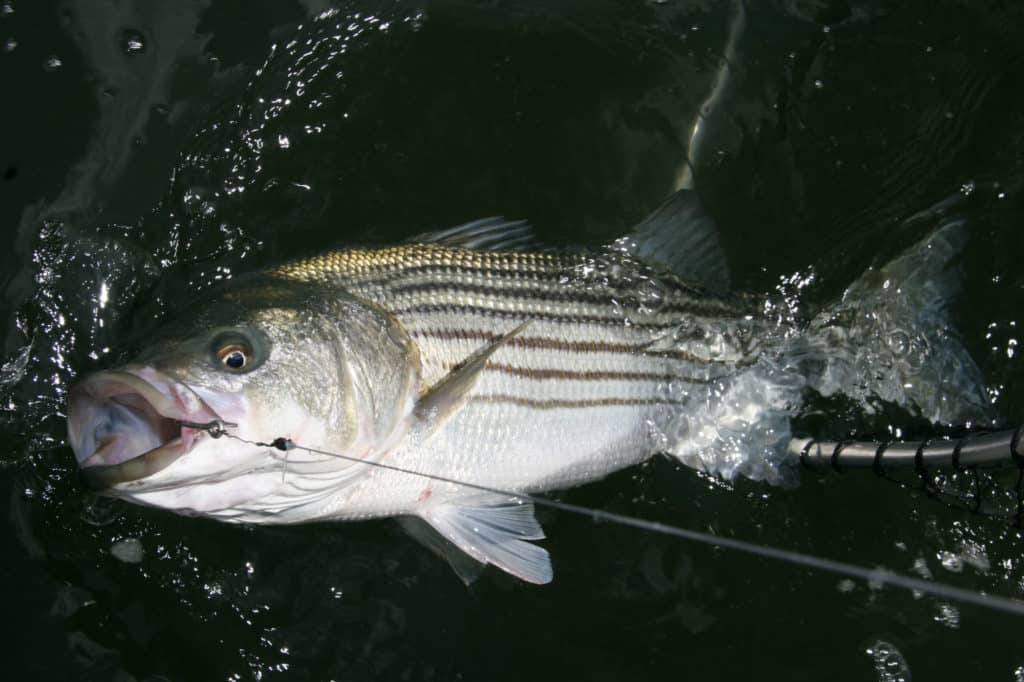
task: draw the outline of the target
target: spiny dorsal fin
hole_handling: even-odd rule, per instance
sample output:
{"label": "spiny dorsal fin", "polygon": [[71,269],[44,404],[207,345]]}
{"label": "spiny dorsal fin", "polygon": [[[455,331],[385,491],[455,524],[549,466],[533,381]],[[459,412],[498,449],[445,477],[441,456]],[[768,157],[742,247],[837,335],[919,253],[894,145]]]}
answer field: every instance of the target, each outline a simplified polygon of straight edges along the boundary
{"label": "spiny dorsal fin", "polygon": [[474,250],[530,250],[541,247],[531,227],[525,220],[508,220],[499,216],[476,220],[444,230],[419,234],[406,241],[413,243],[432,243]]}
{"label": "spiny dorsal fin", "polygon": [[530,583],[545,584],[552,580],[553,574],[548,551],[528,541],[544,539],[544,534],[534,515],[533,504],[528,501],[487,493],[431,505],[419,511],[420,516],[445,538],[474,560],[484,564],[491,564],[510,574]]}
{"label": "spiny dorsal fin", "polygon": [[714,292],[722,293],[728,290],[730,282],[728,268],[716,225],[703,209],[695,192],[683,189],[678,191],[631,231],[627,236],[617,241],[614,246],[646,261],[662,265],[681,278],[701,285]]}
{"label": "spiny dorsal fin", "polygon": [[413,411],[420,438],[425,438],[435,431],[464,405],[477,381],[489,358],[502,346],[530,324],[528,320],[477,351],[427,390],[417,403]]}

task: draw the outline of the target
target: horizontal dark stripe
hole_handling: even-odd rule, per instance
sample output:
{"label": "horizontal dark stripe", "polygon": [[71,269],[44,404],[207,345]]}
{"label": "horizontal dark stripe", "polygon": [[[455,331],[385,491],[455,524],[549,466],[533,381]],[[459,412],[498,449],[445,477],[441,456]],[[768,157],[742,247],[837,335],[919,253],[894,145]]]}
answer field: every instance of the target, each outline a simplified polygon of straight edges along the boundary
{"label": "horizontal dark stripe", "polygon": [[[545,350],[554,350],[572,353],[618,353],[633,356],[641,355],[653,357],[662,357],[686,361],[699,365],[728,364],[724,361],[707,360],[683,351],[654,351],[646,349],[648,344],[632,344],[596,341],[569,341],[544,337],[516,336],[506,342],[507,346]],[[425,329],[410,331],[410,336],[417,338],[425,337],[441,340],[460,340],[477,341],[482,343],[491,342],[499,338],[501,334],[480,330],[469,330],[449,329],[443,330]]]}
{"label": "horizontal dark stripe", "polygon": [[588,381],[639,381],[666,382],[677,378],[667,374],[654,372],[628,371],[586,370],[581,371],[567,370],[552,368],[529,368],[489,362],[484,369],[514,376],[531,379],[558,379]]}
{"label": "horizontal dark stripe", "polygon": [[635,398],[608,398],[575,400],[559,399],[538,400],[509,395],[497,394],[471,396],[470,402],[481,402],[495,404],[513,404],[517,406],[543,410],[552,409],[582,409],[615,406],[683,405],[683,401],[653,398],[649,399]]}
{"label": "horizontal dark stripe", "polygon": [[[643,276],[652,276],[651,268],[643,262],[619,262],[622,257],[615,253],[552,254],[548,253],[477,251],[432,244],[425,244],[363,251],[363,258],[353,260],[352,264],[359,263],[357,271],[346,273],[361,284],[386,288],[403,280],[420,276],[452,279],[465,276],[488,278],[499,277],[515,280],[560,285],[565,283],[566,278],[577,279],[576,268],[582,266],[593,269],[595,261],[610,266],[624,266]],[[674,276],[668,284],[679,293],[704,298],[709,295],[696,286]]]}
{"label": "horizontal dark stripe", "polygon": [[[493,371],[512,376],[529,379],[544,380],[551,379],[581,381],[622,381],[681,382],[702,384],[709,383],[710,379],[700,378],[685,378],[675,375],[658,372],[591,370],[576,371],[552,368],[534,368],[518,367],[501,363],[488,362],[485,367],[485,371]],[[451,369],[461,363],[451,363],[445,369]]]}
{"label": "horizontal dark stripe", "polygon": [[609,326],[637,331],[662,331],[676,327],[681,323],[677,320],[659,323],[642,323],[632,322],[627,325],[623,316],[608,317],[592,315],[564,315],[537,310],[503,310],[479,306],[447,304],[419,304],[391,311],[396,316],[423,314],[444,314],[473,316],[523,322],[529,320],[542,320],[569,325],[576,324],[589,324]]}
{"label": "horizontal dark stripe", "polygon": [[[641,277],[658,276],[643,262],[620,262],[622,257],[615,253],[547,254],[543,253],[475,251],[432,244],[420,244],[378,249],[359,249],[337,252],[282,266],[279,270],[291,275],[318,279],[335,277],[346,280],[346,284],[386,290],[399,283],[419,276],[448,279],[454,285],[457,278],[467,276],[486,278],[499,277],[519,281],[529,281],[541,284],[564,285],[567,279],[579,279],[575,269],[580,266],[593,268],[595,262],[612,267],[625,267]],[[694,301],[702,301],[725,314],[741,313],[723,300],[710,298],[705,291],[678,277],[661,278],[671,294],[683,295]]]}
{"label": "horizontal dark stripe", "polygon": [[[456,298],[470,295],[495,298],[507,302],[533,302],[569,305],[581,304],[607,307],[613,309],[621,307],[626,301],[624,296],[612,291],[600,293],[566,285],[534,287],[502,287],[491,285],[474,285],[457,282],[435,282],[420,283],[398,283],[386,288],[388,297],[405,295],[413,298],[420,294],[434,297],[438,294],[449,294]],[[647,316],[664,315],[690,315],[707,317],[738,316],[738,312],[730,307],[712,299],[686,299],[663,303],[660,307],[643,314]],[[621,320],[623,316],[616,316],[609,319]],[[673,319],[672,324],[678,324],[679,319]],[[636,301],[637,307],[643,303]]]}

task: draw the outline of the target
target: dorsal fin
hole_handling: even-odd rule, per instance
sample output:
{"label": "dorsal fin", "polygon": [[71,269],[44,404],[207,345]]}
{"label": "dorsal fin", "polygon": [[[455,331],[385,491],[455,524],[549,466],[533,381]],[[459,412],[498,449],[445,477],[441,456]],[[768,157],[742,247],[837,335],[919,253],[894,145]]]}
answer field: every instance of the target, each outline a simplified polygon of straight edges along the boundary
{"label": "dorsal fin", "polygon": [[633,255],[646,261],[662,265],[683,279],[697,283],[714,292],[722,293],[729,289],[730,281],[728,268],[716,225],[703,209],[695,192],[684,189],[675,193],[615,245]]}
{"label": "dorsal fin", "polygon": [[540,245],[534,234],[531,226],[524,220],[508,220],[498,215],[473,221],[440,231],[422,233],[406,240],[411,243],[433,243],[475,250],[530,250]]}

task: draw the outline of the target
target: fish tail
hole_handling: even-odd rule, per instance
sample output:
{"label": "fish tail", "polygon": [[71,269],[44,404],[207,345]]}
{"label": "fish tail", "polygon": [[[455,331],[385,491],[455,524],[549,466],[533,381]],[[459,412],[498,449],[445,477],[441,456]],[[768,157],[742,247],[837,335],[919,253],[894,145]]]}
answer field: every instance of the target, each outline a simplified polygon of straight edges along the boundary
{"label": "fish tail", "polygon": [[982,375],[951,322],[951,304],[961,290],[962,274],[956,260],[967,241],[967,224],[963,217],[946,215],[946,202],[915,216],[912,221],[931,220],[937,225],[928,235],[881,268],[871,268],[847,289],[839,301],[815,317],[794,349],[793,359],[802,365],[810,387],[825,397],[838,393],[859,401],[869,413],[878,400],[898,405],[936,424],[951,425],[987,420],[990,410]]}

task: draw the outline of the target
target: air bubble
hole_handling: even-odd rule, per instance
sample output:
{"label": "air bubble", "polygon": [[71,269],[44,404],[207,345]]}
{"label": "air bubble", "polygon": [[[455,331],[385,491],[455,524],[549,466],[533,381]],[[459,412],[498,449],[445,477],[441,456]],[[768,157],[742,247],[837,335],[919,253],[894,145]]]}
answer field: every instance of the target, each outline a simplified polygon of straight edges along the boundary
{"label": "air bubble", "polygon": [[133,29],[126,29],[122,31],[119,42],[121,49],[123,53],[130,56],[142,53],[146,51],[146,45],[144,36],[140,31]]}
{"label": "air bubble", "polygon": [[907,364],[914,371],[920,370],[924,366],[929,354],[928,346],[923,339],[918,338],[910,340],[910,348],[906,357]]}
{"label": "air bubble", "polygon": [[943,550],[936,555],[942,566],[947,570],[954,573],[962,573],[964,566],[964,562],[960,556],[952,552]]}
{"label": "air bubble", "polygon": [[989,571],[991,567],[991,563],[986,550],[982,544],[969,540],[963,542],[960,553],[960,557],[965,564],[971,566],[981,573],[985,573]]}
{"label": "air bubble", "polygon": [[0,385],[6,386],[16,383],[21,380],[24,375],[30,359],[31,342],[14,353],[12,357],[0,368]]}
{"label": "air bubble", "polygon": [[911,341],[909,335],[905,332],[901,330],[896,330],[889,334],[888,341],[889,350],[897,357],[901,357],[907,354],[911,347]]}
{"label": "air bubble", "polygon": [[935,621],[952,629],[959,629],[960,621],[960,614],[957,608],[949,604],[939,604],[939,614],[933,617]]}
{"label": "air bubble", "polygon": [[637,288],[637,297],[643,311],[650,312],[655,312],[661,309],[665,303],[666,293],[662,283],[655,279],[649,278],[640,282]]}
{"label": "air bubble", "polygon": [[872,658],[879,682],[909,682],[911,678],[911,672],[905,659],[896,646],[883,640],[878,640],[864,651]]}
{"label": "air bubble", "polygon": [[126,563],[139,563],[143,560],[144,554],[144,549],[140,540],[136,538],[130,538],[113,543],[111,547],[110,551],[113,556],[119,560]]}

